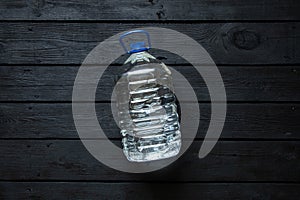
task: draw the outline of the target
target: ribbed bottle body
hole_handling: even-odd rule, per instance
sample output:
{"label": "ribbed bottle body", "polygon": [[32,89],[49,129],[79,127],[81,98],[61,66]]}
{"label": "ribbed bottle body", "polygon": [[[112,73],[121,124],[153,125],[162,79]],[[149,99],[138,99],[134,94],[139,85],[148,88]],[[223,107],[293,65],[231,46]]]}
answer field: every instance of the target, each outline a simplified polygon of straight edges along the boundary
{"label": "ribbed bottle body", "polygon": [[126,62],[131,64],[130,69],[121,76],[116,86],[117,105],[118,109],[119,125],[123,137],[122,141],[124,154],[129,161],[141,162],[168,158],[177,155],[181,146],[181,137],[179,119],[177,111],[176,97],[174,92],[171,72],[164,63],[159,62],[147,52],[140,52],[130,56]]}

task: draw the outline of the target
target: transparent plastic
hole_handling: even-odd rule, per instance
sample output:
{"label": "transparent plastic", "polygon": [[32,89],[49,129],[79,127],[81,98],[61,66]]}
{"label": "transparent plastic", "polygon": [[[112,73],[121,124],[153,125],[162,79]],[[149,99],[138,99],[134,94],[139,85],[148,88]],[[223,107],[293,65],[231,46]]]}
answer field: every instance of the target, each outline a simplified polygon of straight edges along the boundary
{"label": "transparent plastic", "polygon": [[140,51],[142,52],[132,53],[125,63],[128,69],[121,77],[116,85],[116,91],[119,125],[123,137],[122,141],[123,147],[123,152],[129,161],[142,162],[162,159],[175,156],[179,153],[181,145],[181,136],[179,118],[177,111],[176,97],[174,93],[171,72],[166,65],[155,58],[146,51]]}

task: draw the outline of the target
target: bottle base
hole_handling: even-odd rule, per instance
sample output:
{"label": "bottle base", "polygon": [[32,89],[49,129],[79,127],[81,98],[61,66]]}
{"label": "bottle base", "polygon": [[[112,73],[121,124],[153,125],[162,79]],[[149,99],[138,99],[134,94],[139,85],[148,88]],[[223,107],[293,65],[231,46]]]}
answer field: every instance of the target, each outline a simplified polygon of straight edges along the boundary
{"label": "bottle base", "polygon": [[123,151],[128,161],[135,162],[145,162],[159,160],[173,157],[177,155],[179,153],[181,145],[181,140],[177,140],[179,141],[173,141],[170,143],[168,143],[167,147],[161,150],[152,151],[150,152],[142,152],[137,150],[139,149],[133,149],[129,150],[123,149]]}

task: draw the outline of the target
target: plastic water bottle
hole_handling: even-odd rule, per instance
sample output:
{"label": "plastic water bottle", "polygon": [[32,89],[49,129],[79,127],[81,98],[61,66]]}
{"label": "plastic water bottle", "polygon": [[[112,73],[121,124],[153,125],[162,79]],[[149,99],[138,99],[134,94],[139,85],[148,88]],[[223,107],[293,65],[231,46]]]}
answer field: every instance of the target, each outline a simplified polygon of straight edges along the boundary
{"label": "plastic water bottle", "polygon": [[[178,154],[181,146],[181,134],[180,130],[179,117],[177,112],[176,97],[174,93],[171,72],[165,64],[158,60],[147,52],[151,47],[149,33],[142,30],[135,30],[124,34],[120,37],[120,41],[126,52],[130,54],[123,67],[127,70],[122,74],[115,88],[116,92],[119,123],[122,136],[123,152],[129,161],[142,162],[162,159],[172,157]],[[126,48],[123,39],[131,34],[146,34],[148,41],[147,47],[144,41],[135,42],[130,44],[130,51]]]}

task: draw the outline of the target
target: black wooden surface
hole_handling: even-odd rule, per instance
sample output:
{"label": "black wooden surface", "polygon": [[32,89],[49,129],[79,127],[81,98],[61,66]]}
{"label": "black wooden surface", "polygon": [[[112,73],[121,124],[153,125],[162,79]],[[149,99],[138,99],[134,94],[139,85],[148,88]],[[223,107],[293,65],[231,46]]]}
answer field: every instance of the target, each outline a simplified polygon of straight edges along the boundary
{"label": "black wooden surface", "polygon": [[[231,103],[227,106],[228,110],[225,126],[220,139],[233,140],[242,139],[255,140],[259,139],[268,140],[299,140],[300,136],[297,131],[300,129],[299,118],[299,104],[295,103],[282,103],[278,104],[274,103]],[[35,138],[64,139],[79,139],[73,121],[71,103],[49,103],[1,103],[0,127],[1,131],[0,139],[31,139]],[[112,122],[112,115],[110,111],[110,103],[97,103],[96,107],[98,118],[107,136],[112,139],[120,139],[120,135],[116,124]],[[200,103],[200,112],[201,118],[197,138],[202,139],[206,133],[210,116],[210,104],[206,103]],[[85,116],[81,116],[82,121],[90,119]]]}
{"label": "black wooden surface", "polygon": [[[205,47],[217,64],[253,65],[268,64],[291,64],[300,63],[300,52],[296,50],[300,43],[300,22],[255,22],[239,23],[235,22],[231,23],[212,23],[208,22],[190,23],[167,22],[159,23],[119,22],[112,23],[104,22],[87,22],[83,23],[62,21],[58,23],[57,21],[45,22],[43,21],[38,23],[34,22],[4,22],[0,23],[0,36],[5,40],[1,43],[2,55],[0,59],[0,64],[81,64],[84,59],[91,50],[98,44],[105,39],[119,32],[134,28],[149,26],[155,26],[169,28],[179,31],[191,37]],[[158,56],[163,59],[166,64],[183,64],[185,61],[178,56],[171,55],[165,52],[160,52],[154,51],[153,54]],[[108,53],[111,49],[107,49]]]}
{"label": "black wooden surface", "polygon": [[227,0],[217,1],[203,0],[205,1],[189,0],[177,0],[173,1],[161,0],[147,0],[143,1],[135,0],[125,0],[121,1],[115,0],[104,0],[100,1],[94,0],[84,0],[86,1],[76,0],[63,1],[55,0],[39,0],[17,1],[3,0],[1,3],[1,19],[18,20],[30,19],[33,20],[131,20],[159,20],[163,19],[170,20],[299,20],[298,10],[299,6],[295,6],[296,0],[277,0],[279,1],[266,0],[262,1],[258,0],[245,0],[233,1]]}
{"label": "black wooden surface", "polygon": [[231,183],[151,183],[122,183],[96,182],[19,182],[6,182],[0,184],[1,187],[5,192],[2,198],[7,199],[12,198],[17,199],[49,199],[49,196],[54,199],[85,199],[89,196],[89,199],[159,199],[163,198],[168,199],[211,199],[215,200],[224,199],[248,199],[252,198],[261,199],[286,199],[287,196],[291,199],[297,199],[299,194],[299,185],[291,183],[290,184],[280,183],[241,183],[237,184]]}
{"label": "black wooden surface", "polygon": [[143,174],[133,174],[120,172],[105,166],[91,156],[79,140],[3,140],[0,144],[0,148],[1,152],[6,152],[6,155],[0,159],[1,163],[1,176],[2,180],[12,180],[16,181],[29,180],[84,181],[131,181],[186,182],[242,182],[246,180],[250,182],[296,182],[300,179],[299,168],[300,166],[298,157],[300,153],[299,141],[219,141],[209,156],[203,159],[198,159],[198,152],[201,141],[195,141],[185,155],[176,162],[161,170],[154,172]]}
{"label": "black wooden surface", "polygon": [[[228,101],[272,101],[277,102],[290,101],[297,102],[300,98],[300,93],[295,92],[300,90],[300,66],[271,66],[263,67],[262,65],[256,66],[220,66],[218,67],[222,76],[226,89],[227,97]],[[0,67],[1,89],[3,91],[0,97],[0,101],[72,101],[72,94],[73,84],[79,67],[75,66],[63,66],[59,65],[49,66],[31,66],[20,66],[18,65],[13,67],[5,65]],[[210,97],[205,83],[199,73],[191,66],[182,66],[172,66],[186,77],[194,88],[199,101],[209,101]],[[115,82],[115,78],[122,68],[122,66],[110,66],[100,81],[96,96],[96,101],[110,101],[112,92]],[[201,68],[208,68],[211,66],[204,66]],[[90,66],[93,67],[100,67],[98,66]]]}
{"label": "black wooden surface", "polygon": [[[179,0],[173,1],[159,0],[131,1],[101,0],[70,0],[66,1],[44,0],[5,0],[0,2],[0,177],[0,199],[196,199],[298,199],[300,194],[300,133],[299,115],[300,63],[300,17],[299,13],[300,4],[294,0],[265,0],[215,1]],[[200,125],[197,136],[191,147],[178,161],[159,171],[143,174],[132,174],[119,172],[102,165],[90,155],[79,140],[72,117],[71,100],[73,83],[78,69],[82,61],[94,47],[108,37],[125,30],[145,26],[154,26],[170,28],[185,33],[203,45],[217,64],[224,81],[229,102],[226,121],[220,140],[210,154],[204,159],[198,159],[198,152],[209,123],[210,115],[210,99],[204,81],[187,62],[176,55],[153,49],[151,53],[183,74],[195,89],[200,105],[201,114]],[[117,74],[126,56],[121,56],[105,73],[99,84],[96,97],[97,116],[107,135],[116,144],[120,143],[120,136],[110,111],[110,95]]]}

